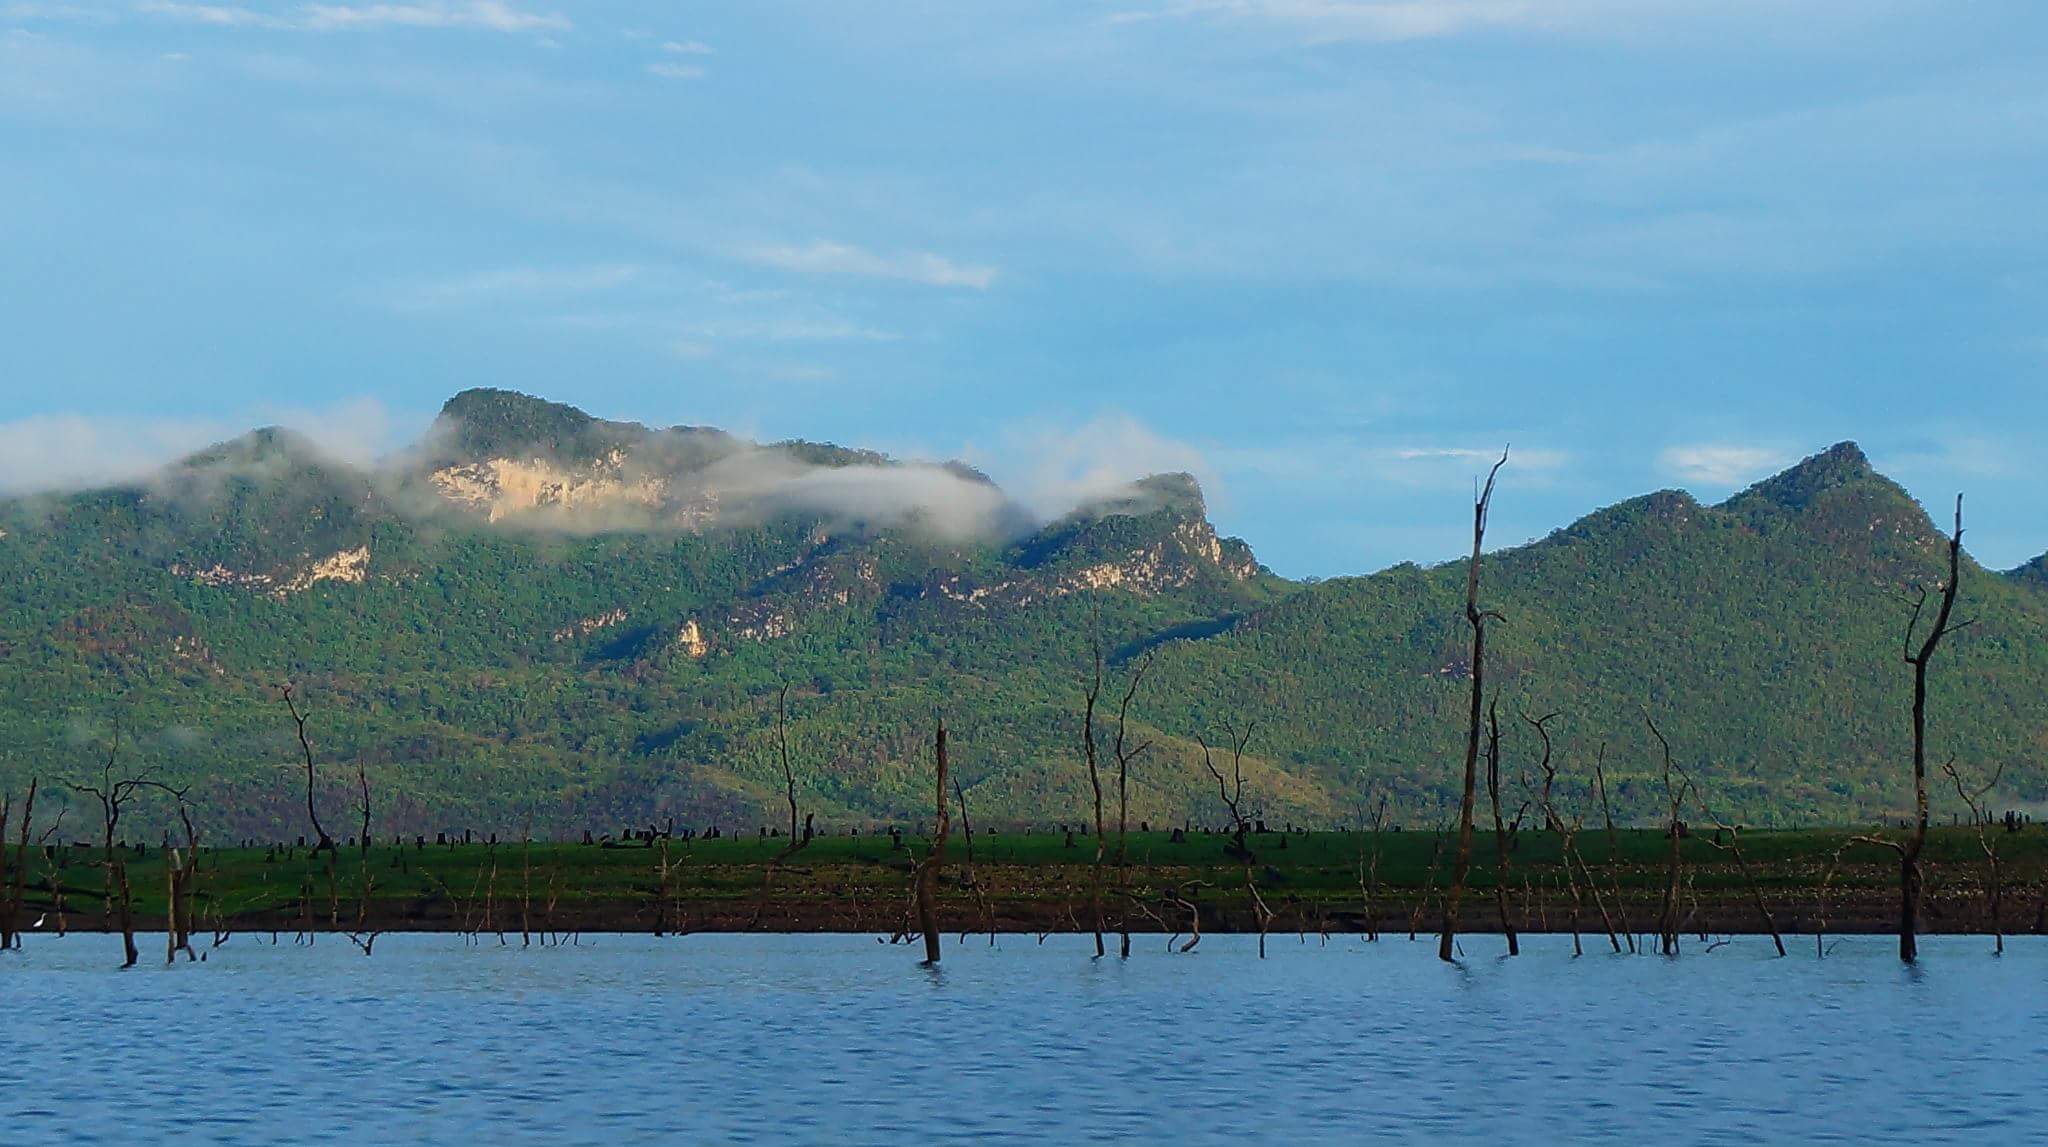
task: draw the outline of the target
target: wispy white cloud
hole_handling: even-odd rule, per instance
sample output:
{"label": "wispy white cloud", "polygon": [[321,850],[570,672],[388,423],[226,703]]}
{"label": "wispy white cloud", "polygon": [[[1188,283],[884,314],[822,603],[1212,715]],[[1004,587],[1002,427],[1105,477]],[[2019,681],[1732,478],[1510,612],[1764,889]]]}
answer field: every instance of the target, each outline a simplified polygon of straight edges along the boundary
{"label": "wispy white cloud", "polygon": [[647,72],[658,77],[673,79],[701,79],[708,73],[704,67],[668,61],[660,61],[645,66]]}
{"label": "wispy white cloud", "polygon": [[74,21],[90,23],[111,23],[115,18],[114,14],[103,8],[69,3],[25,2],[0,3],[0,19],[19,21]]}
{"label": "wispy white cloud", "polygon": [[510,297],[554,298],[591,294],[625,286],[641,276],[643,269],[633,264],[607,263],[572,267],[545,267],[517,266],[491,269],[403,286],[387,293],[384,300],[402,310],[419,310],[500,301]]}
{"label": "wispy white cloud", "polygon": [[[1374,489],[1462,490],[1501,458],[1502,446],[1430,445],[1398,445],[1362,440],[1350,434],[1301,435],[1267,446],[1221,445],[1210,452],[1215,464],[1225,471],[1264,483],[1292,487],[1305,496],[1327,496],[1335,492]],[[1521,485],[1555,483],[1577,460],[1571,452],[1554,448],[1513,447],[1506,470]]]}
{"label": "wispy white cloud", "polygon": [[690,324],[681,330],[687,344],[736,341],[833,341],[888,342],[899,341],[901,336],[893,332],[842,319],[784,318],[730,320]]}
{"label": "wispy white cloud", "polygon": [[700,56],[712,55],[714,50],[708,45],[697,40],[673,40],[662,43],[662,51],[672,54]]}
{"label": "wispy white cloud", "polygon": [[411,3],[309,3],[283,13],[236,5],[185,2],[181,0],[144,0],[135,6],[138,13],[192,23],[223,27],[282,28],[327,31],[396,27],[428,29],[468,28],[504,32],[524,32],[569,29],[572,23],[564,16],[517,9],[499,0],[423,0]]}
{"label": "wispy white cloud", "polygon": [[745,249],[738,254],[748,261],[782,270],[804,274],[846,276],[901,280],[936,286],[985,290],[993,284],[998,272],[993,266],[958,263],[942,256],[926,252],[880,253],[837,242],[820,241],[805,245],[772,245]]}
{"label": "wispy white cloud", "polygon": [[279,28],[292,26],[292,21],[283,17],[241,6],[183,2],[179,0],[145,0],[135,6],[138,13],[191,23],[221,27],[264,27]]}
{"label": "wispy white cloud", "polygon": [[1165,0],[1122,9],[1108,16],[1111,23],[1129,24],[1188,19],[1274,26],[1310,43],[1362,42],[1385,43],[1437,39],[1496,30],[1522,30],[1617,38],[1643,35],[1660,27],[1678,34],[1717,21],[1726,24],[1765,22],[1766,31],[1796,35],[1801,28],[1832,21],[1885,19],[1910,6],[1895,0],[1808,0],[1798,21],[1783,19],[1783,5],[1775,0]]}
{"label": "wispy white cloud", "polygon": [[989,448],[966,447],[965,459],[990,471],[1012,495],[1040,517],[1051,518],[1079,506],[1125,491],[1133,481],[1153,474],[1183,472],[1195,475],[1212,501],[1221,493],[1219,473],[1203,448],[1155,431],[1126,413],[1115,412],[1098,415],[1082,425],[1037,423],[1010,428]]}
{"label": "wispy white cloud", "polygon": [[319,408],[260,408],[237,418],[160,418],[73,414],[33,415],[0,423],[0,493],[11,495],[92,488],[142,479],[164,465],[213,444],[235,437],[258,425],[281,425],[299,432],[337,459],[366,464],[396,446],[403,435],[417,429],[375,401],[357,400]]}
{"label": "wispy white cloud", "polygon": [[317,30],[388,26],[428,28],[472,27],[504,32],[569,29],[571,23],[563,16],[529,12],[513,8],[499,0],[442,1],[421,3],[309,4],[303,9],[306,25]]}
{"label": "wispy white cloud", "polygon": [[2019,439],[1979,433],[1954,433],[1917,446],[1880,452],[1873,463],[1883,472],[1902,479],[1922,480],[1930,484],[1958,480],[2009,480],[2023,478],[2034,471],[2032,461],[2042,453],[2037,446]]}
{"label": "wispy white cloud", "polygon": [[1265,21],[1293,27],[1311,40],[1353,40],[1390,42],[1441,37],[1481,27],[1526,23],[1541,18],[1544,6],[1525,0],[1176,0],[1156,8],[1124,10],[1110,17],[1118,22],[1187,17]]}
{"label": "wispy white cloud", "polygon": [[1656,466],[1662,474],[1683,482],[1721,488],[1734,488],[1760,479],[1782,468],[1794,459],[1793,452],[1779,447],[1726,443],[1675,444],[1660,452]]}

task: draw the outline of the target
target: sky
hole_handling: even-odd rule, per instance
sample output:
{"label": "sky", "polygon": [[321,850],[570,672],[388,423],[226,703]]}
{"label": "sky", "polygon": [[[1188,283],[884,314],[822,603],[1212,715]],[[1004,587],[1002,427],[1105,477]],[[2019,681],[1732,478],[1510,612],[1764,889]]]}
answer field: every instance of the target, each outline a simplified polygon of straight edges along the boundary
{"label": "sky", "polygon": [[1283,575],[1333,576],[1455,556],[1468,541],[1473,477],[1509,443],[1491,538],[1515,544],[1634,494],[1680,486],[1711,502],[1844,438],[1929,505],[1968,493],[1972,551],[2003,568],[2048,548],[2048,58],[2048,7],[2029,0],[1209,0],[587,3],[547,0],[76,3],[0,0],[0,491],[72,487],[121,475],[261,423],[299,426],[344,454],[369,456],[408,440],[456,390],[501,385],[651,425],[712,424],[767,439],[805,437],[975,463],[1039,506],[1100,475],[1190,469],[1206,484],[1214,518]]}

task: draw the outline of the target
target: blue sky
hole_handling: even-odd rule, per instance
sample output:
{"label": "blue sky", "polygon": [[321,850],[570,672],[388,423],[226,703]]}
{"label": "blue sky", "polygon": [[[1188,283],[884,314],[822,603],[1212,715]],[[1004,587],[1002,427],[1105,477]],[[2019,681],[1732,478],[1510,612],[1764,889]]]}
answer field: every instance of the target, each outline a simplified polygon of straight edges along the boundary
{"label": "blue sky", "polygon": [[468,385],[514,386],[615,417],[844,441],[922,457],[967,457],[1046,508],[1090,475],[1192,468],[1210,485],[1216,518],[1282,573],[1333,575],[1455,555],[1482,455],[1512,441],[1493,536],[1519,542],[1634,493],[1679,485],[1711,500],[1844,437],[1929,503],[1968,491],[1974,551],[2004,567],[2048,548],[2048,210],[2048,6],[1903,0],[1118,0],[1102,3],[555,3],[550,0],[91,4],[0,2],[0,489],[90,482],[264,421],[302,425],[344,450],[371,452],[416,433],[446,396]]}

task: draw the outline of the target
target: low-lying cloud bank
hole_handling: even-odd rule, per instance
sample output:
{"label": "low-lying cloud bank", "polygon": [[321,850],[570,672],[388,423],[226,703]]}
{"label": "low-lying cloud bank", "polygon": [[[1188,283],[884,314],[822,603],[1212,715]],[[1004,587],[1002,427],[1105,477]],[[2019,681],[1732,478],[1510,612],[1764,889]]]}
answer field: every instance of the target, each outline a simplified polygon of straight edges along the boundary
{"label": "low-lying cloud bank", "polygon": [[69,492],[147,482],[169,464],[262,425],[281,425],[307,437],[325,455],[356,466],[370,466],[394,449],[403,423],[375,401],[358,400],[327,407],[270,408],[251,412],[248,420],[40,414],[0,423],[0,497]]}
{"label": "low-lying cloud bank", "polygon": [[[324,408],[261,410],[239,425],[222,418],[165,419],[38,415],[0,424],[0,497],[57,495],[107,487],[137,487],[180,499],[210,497],[232,478],[284,478],[292,462],[273,451],[211,448],[246,441],[250,425],[274,425],[286,431],[292,448],[364,475],[377,490],[410,515],[463,514],[504,528],[576,534],[754,524],[788,512],[820,515],[840,529],[910,529],[949,543],[1012,538],[1089,505],[1141,506],[1153,494],[1137,484],[1148,475],[1185,471],[1212,488],[1215,474],[1199,449],[1154,433],[1127,415],[1103,415],[1077,427],[1042,424],[1008,429],[989,446],[970,444],[961,451],[969,463],[866,457],[820,461],[818,449],[795,443],[761,444],[719,434],[649,430],[617,452],[592,460],[552,457],[543,449],[459,450],[457,426],[443,420],[418,433],[423,418],[400,418],[371,400]],[[1009,480],[999,485],[984,469]]]}

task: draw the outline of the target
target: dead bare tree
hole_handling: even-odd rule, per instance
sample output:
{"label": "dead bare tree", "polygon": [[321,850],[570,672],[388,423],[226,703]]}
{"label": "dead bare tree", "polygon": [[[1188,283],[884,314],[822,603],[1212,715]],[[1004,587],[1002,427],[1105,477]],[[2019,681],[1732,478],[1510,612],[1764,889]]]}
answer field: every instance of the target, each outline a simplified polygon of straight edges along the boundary
{"label": "dead bare tree", "polygon": [[1952,781],[1959,797],[1967,807],[1982,850],[1987,858],[1988,872],[1986,891],[1989,924],[1994,935],[1995,953],[2003,955],[2001,858],[1995,836],[1989,831],[1990,818],[1982,799],[1999,783],[2003,770],[2002,762],[1984,785],[1973,790],[1964,781],[1953,757],[1943,765],[1943,771]]}
{"label": "dead bare tree", "polygon": [[933,841],[925,857],[917,864],[915,901],[919,925],[924,937],[926,958],[923,964],[936,967],[941,957],[941,947],[935,909],[935,889],[938,872],[945,862],[945,851],[950,829],[949,803],[947,798],[948,764],[947,731],[942,717],[938,722],[934,742],[935,766],[935,827]]}
{"label": "dead bare tree", "polygon": [[[764,868],[761,887],[748,926],[750,930],[758,924],[766,905],[772,883],[784,863],[810,845],[814,837],[814,814],[803,815],[799,834],[800,811],[796,793],[796,780],[788,741],[786,707],[789,686],[785,683],[778,688],[776,706],[775,751],[785,782],[785,790],[789,819],[789,836],[785,845],[769,860]],[[665,882],[667,878],[667,859],[664,851],[663,864]]]}
{"label": "dead bare tree", "polygon": [[974,867],[973,830],[964,788],[956,773],[952,780],[956,802],[959,806],[965,851],[965,861],[962,878],[963,886],[973,892],[981,909],[984,922],[989,934],[989,942],[992,947],[996,942],[996,930],[992,907],[985,890],[978,881]]}
{"label": "dead bare tree", "polygon": [[1446,820],[1434,829],[1431,858],[1424,887],[1414,905],[1409,919],[1408,938],[1411,943],[1416,939],[1424,915],[1432,898],[1436,897],[1436,890],[1442,866],[1443,853],[1451,835],[1451,824]]}
{"label": "dead bare tree", "polygon": [[[1666,956],[1676,956],[1679,950],[1678,939],[1681,924],[1677,916],[1681,884],[1682,862],[1681,844],[1685,829],[1681,814],[1684,800],[1691,783],[1683,772],[1675,767],[1669,742],[1651,717],[1645,713],[1646,724],[1662,749],[1663,759],[1663,776],[1669,807],[1669,815],[1666,828],[1668,840],[1667,880],[1660,908],[1659,929],[1660,950]],[[1677,786],[1673,784],[1674,772],[1681,778]]]}
{"label": "dead bare tree", "polygon": [[1084,756],[1093,795],[1095,845],[1090,893],[1091,919],[1096,958],[1106,956],[1103,934],[1102,896],[1105,843],[1104,798],[1094,723],[1103,684],[1103,661],[1099,631],[1092,639],[1092,675],[1084,692],[1083,737]]}
{"label": "dead bare tree", "polygon": [[134,933],[133,902],[125,861],[116,845],[116,832],[125,804],[151,783],[148,774],[117,778],[114,774],[120,750],[120,726],[116,722],[97,785],[73,782],[69,786],[73,791],[95,797],[101,806],[103,831],[103,865],[105,877],[103,912],[105,926],[111,930],[117,914],[124,945],[124,969],[135,966],[139,959]]}
{"label": "dead bare tree", "polygon": [[0,952],[13,948],[15,902],[11,897],[12,884],[8,880],[7,858],[5,854],[6,833],[12,810],[12,791],[0,795]]}
{"label": "dead bare tree", "polygon": [[[1618,831],[1613,818],[1604,772],[1606,746],[1603,741],[1596,754],[1594,773],[1609,845],[1608,867],[1610,883],[1615,902],[1614,909],[1622,934],[1626,936],[1628,949],[1632,954],[1638,951],[1637,939],[1628,918],[1627,907],[1619,879],[1620,863],[1620,847]],[[1588,880],[1592,883],[1592,874],[1588,871]],[[1610,923],[1610,940],[1614,937]]]}
{"label": "dead bare tree", "polygon": [[372,841],[372,804],[371,791],[367,778],[366,763],[361,754],[357,755],[359,794],[359,809],[361,821],[360,852],[364,865],[368,865]]}
{"label": "dead bare tree", "polygon": [[[1128,905],[1131,896],[1128,846],[1129,776],[1131,763],[1149,749],[1151,742],[1147,740],[1132,746],[1128,740],[1130,707],[1153,660],[1148,652],[1133,671],[1119,705],[1116,728],[1112,743],[1112,752],[1117,764],[1118,813],[1117,864],[1119,892]],[[1126,913],[1119,913],[1120,958],[1129,959],[1131,942]]]}
{"label": "dead bare tree", "polygon": [[1200,942],[1202,938],[1200,908],[1193,898],[1199,894],[1199,888],[1207,886],[1206,882],[1198,880],[1185,881],[1163,897],[1165,902],[1186,911],[1189,916],[1189,939],[1175,947],[1181,933],[1176,932],[1168,940],[1168,951],[1183,954],[1191,952]]}
{"label": "dead bare tree", "polygon": [[0,952],[20,945],[19,921],[24,901],[29,842],[32,832],[34,810],[39,784],[38,778],[31,778],[24,802],[19,830],[19,844],[16,850],[10,883],[5,852],[6,830],[12,808],[11,793],[0,804],[0,890],[4,890],[5,900],[0,903]]}
{"label": "dead bare tree", "polygon": [[1369,855],[1365,849],[1361,849],[1358,866],[1358,876],[1368,942],[1378,942],[1377,903],[1380,883],[1379,868],[1382,851],[1382,835],[1389,798],[1383,792],[1371,822]]}
{"label": "dead bare tree", "polygon": [[176,788],[158,781],[149,781],[148,786],[170,795],[176,802],[175,809],[184,829],[186,844],[183,856],[176,847],[168,849],[166,856],[167,905],[166,916],[167,962],[172,962],[181,949],[190,960],[198,958],[189,941],[196,924],[196,890],[200,847],[199,834],[192,820],[188,800],[189,788]]}
{"label": "dead bare tree", "polygon": [[[1560,821],[1562,840],[1561,856],[1572,904],[1571,917],[1571,926],[1575,956],[1583,955],[1583,947],[1581,939],[1581,927],[1583,915],[1583,896],[1580,885],[1573,867],[1576,856],[1576,839],[1583,826],[1583,816],[1576,813],[1568,824]],[[1610,926],[1609,933],[1610,942],[1614,940]],[[1619,952],[1619,945],[1617,941],[1613,946]],[[1605,910],[1602,904],[1601,909],[1604,918]],[[1597,886],[1594,890],[1597,899],[1598,891]]]}
{"label": "dead bare tree", "polygon": [[1924,882],[1920,861],[1929,828],[1930,802],[1927,778],[1927,709],[1929,668],[1944,639],[1972,622],[1953,622],[1953,611],[1960,590],[1963,529],[1963,497],[1959,493],[1955,501],[1954,526],[1947,547],[1947,572],[1931,627],[1921,637],[1920,628],[1930,596],[1926,586],[1913,586],[1913,607],[1904,636],[1902,658],[1912,671],[1912,766],[1915,812],[1905,840],[1893,840],[1873,835],[1860,837],[1856,841],[1892,850],[1898,858],[1901,890],[1899,916],[1899,949],[1901,961],[1912,964],[1918,957],[1917,937]]}
{"label": "dead bare tree", "polygon": [[1787,956],[1787,949],[1755,875],[1741,847],[1740,839],[1741,831],[1740,826],[1728,823],[1715,814],[1705,799],[1703,791],[1687,777],[1687,782],[1692,789],[1696,805],[1703,819],[1717,829],[1714,838],[1708,841],[1710,847],[1733,856],[1760,918],[1769,934],[1780,957]]}
{"label": "dead bare tree", "polygon": [[295,727],[303,755],[306,783],[306,810],[317,841],[314,852],[333,851],[336,846],[319,819],[315,802],[315,763],[307,731],[307,719],[297,705],[293,685],[288,684],[278,687]]}
{"label": "dead bare tree", "polygon": [[532,840],[532,814],[530,810],[522,834],[522,879],[520,916],[522,948],[530,946],[532,926],[532,862],[531,858]]}
{"label": "dead bare tree", "polygon": [[1228,781],[1213,759],[1211,747],[1205,738],[1197,739],[1202,747],[1204,766],[1218,784],[1220,797],[1231,819],[1231,842],[1228,849],[1241,864],[1247,891],[1251,899],[1258,926],[1258,947],[1260,959],[1265,957],[1267,932],[1274,915],[1263,898],[1256,873],[1257,857],[1249,844],[1253,823],[1243,809],[1244,776],[1242,766],[1243,758],[1257,723],[1248,723],[1241,732],[1226,721],[1223,725],[1232,755],[1231,777]]}
{"label": "dead bare tree", "polygon": [[[67,934],[66,902],[59,867],[51,864],[45,871],[46,883],[51,899],[57,935],[61,937]],[[38,844],[47,850],[59,836],[63,821],[68,810],[60,806],[57,818],[39,837]],[[21,896],[18,892],[15,898],[17,904],[23,903]],[[17,881],[21,879],[22,869],[17,867]]]}
{"label": "dead bare tree", "polygon": [[1501,812],[1500,795],[1501,737],[1496,700],[1489,706],[1486,750],[1487,785],[1495,833],[1496,857],[1495,901],[1510,956],[1519,956],[1519,938],[1510,914],[1510,897],[1511,863],[1508,831]]}
{"label": "dead bare tree", "polygon": [[1553,789],[1558,769],[1553,762],[1553,742],[1547,725],[1562,715],[1554,710],[1540,717],[1533,717],[1525,710],[1519,714],[1521,720],[1533,730],[1540,740],[1541,752],[1538,768],[1542,778],[1538,797],[1539,809],[1545,818],[1545,829],[1551,832],[1563,832],[1565,826],[1562,817],[1558,813],[1552,799]]}
{"label": "dead bare tree", "polygon": [[1500,460],[1494,464],[1474,501],[1472,550],[1468,568],[1465,614],[1472,633],[1470,666],[1470,698],[1458,837],[1451,888],[1446,899],[1439,943],[1439,959],[1448,962],[1454,960],[1460,907],[1470,868],[1483,711],[1485,631],[1488,620],[1505,620],[1498,612],[1479,609],[1480,570],[1485,529],[1498,473],[1509,457],[1505,449]]}

